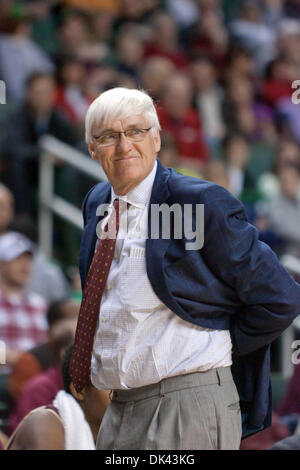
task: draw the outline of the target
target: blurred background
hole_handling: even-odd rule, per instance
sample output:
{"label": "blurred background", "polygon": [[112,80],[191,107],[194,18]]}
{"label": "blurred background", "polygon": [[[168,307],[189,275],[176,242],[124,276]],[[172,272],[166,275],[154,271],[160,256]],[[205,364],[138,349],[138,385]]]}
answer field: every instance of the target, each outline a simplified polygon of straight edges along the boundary
{"label": "blurred background", "polygon": [[[256,226],[261,240],[271,246],[281,261],[296,279],[300,280],[300,107],[291,96],[298,96],[294,82],[300,79],[300,3],[296,0],[21,0],[0,0],[0,79],[5,85],[5,100],[0,100],[0,338],[6,344],[6,364],[0,367],[0,428],[7,436],[28,409],[19,413],[21,392],[29,378],[56,365],[62,348],[74,332],[73,320],[78,313],[81,296],[81,285],[77,266],[82,223],[80,207],[85,194],[96,183],[106,179],[100,167],[90,159],[84,139],[84,118],[89,105],[101,92],[116,86],[144,89],[154,98],[162,128],[162,149],[158,157],[163,164],[185,174],[209,180],[225,187],[244,203],[250,222]],[[272,345],[272,373],[274,416],[272,428],[244,441],[241,448],[263,449],[296,431],[300,414],[300,369],[292,361],[292,341],[300,339],[300,322],[296,320],[288,331]],[[16,234],[22,234],[32,247],[17,257],[10,244]]]}

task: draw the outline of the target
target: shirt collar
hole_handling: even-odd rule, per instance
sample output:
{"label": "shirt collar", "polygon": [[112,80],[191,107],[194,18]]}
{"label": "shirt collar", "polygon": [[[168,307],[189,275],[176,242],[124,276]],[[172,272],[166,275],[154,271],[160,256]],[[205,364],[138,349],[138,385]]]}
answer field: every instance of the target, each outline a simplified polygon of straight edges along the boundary
{"label": "shirt collar", "polygon": [[118,197],[111,186],[111,205],[116,198],[125,201],[131,205],[142,209],[149,204],[150,199],[153,185],[156,173],[157,166],[157,162],[155,159],[155,163],[153,168],[151,171],[142,182],[130,191],[124,196],[119,196]]}

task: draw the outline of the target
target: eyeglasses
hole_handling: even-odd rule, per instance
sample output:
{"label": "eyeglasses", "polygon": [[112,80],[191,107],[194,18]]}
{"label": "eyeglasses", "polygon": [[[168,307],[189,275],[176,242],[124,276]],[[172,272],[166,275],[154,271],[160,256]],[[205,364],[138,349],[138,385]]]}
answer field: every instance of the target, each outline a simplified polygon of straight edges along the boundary
{"label": "eyeglasses", "polygon": [[144,140],[146,134],[152,127],[152,126],[148,128],[138,128],[130,129],[123,131],[115,132],[111,132],[98,136],[93,136],[93,137],[99,145],[103,147],[115,145],[119,143],[122,133],[129,141],[136,142]]}

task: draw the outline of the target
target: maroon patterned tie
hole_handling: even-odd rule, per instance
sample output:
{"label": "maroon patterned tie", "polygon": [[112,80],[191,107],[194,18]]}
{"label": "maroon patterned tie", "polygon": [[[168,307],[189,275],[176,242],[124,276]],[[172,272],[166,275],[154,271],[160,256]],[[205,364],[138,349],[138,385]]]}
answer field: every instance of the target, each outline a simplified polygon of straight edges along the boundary
{"label": "maroon patterned tie", "polygon": [[107,233],[107,237],[99,240],[96,250],[92,260],[85,284],[80,309],[77,325],[73,350],[69,370],[70,376],[77,392],[80,392],[89,383],[91,366],[91,361],[94,338],[99,312],[101,300],[114,254],[115,245],[119,227],[119,199],[114,200],[114,209],[104,229]]}

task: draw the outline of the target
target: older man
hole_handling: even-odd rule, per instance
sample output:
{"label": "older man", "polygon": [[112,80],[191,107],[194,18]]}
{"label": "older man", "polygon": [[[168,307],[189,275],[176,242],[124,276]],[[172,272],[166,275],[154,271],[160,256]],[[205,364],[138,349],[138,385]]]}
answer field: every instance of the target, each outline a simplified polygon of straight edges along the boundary
{"label": "older man", "polygon": [[[117,88],[106,91],[92,103],[86,117],[86,138],[92,158],[101,163],[110,183],[99,183],[89,191],[83,204],[84,227],[79,264],[84,289],[70,371],[74,385],[79,392],[91,378],[96,388],[113,390],[113,398],[103,420],[97,444],[97,449],[239,449],[242,424],[244,436],[257,432],[270,424],[269,346],[300,312],[300,288],[278,262],[272,251],[258,240],[256,229],[247,222],[242,204],[226,190],[215,184],[184,176],[162,166],[156,157],[160,149],[160,125],[151,98],[142,91]],[[196,240],[199,227],[204,230],[204,241]],[[162,209],[162,217],[158,222],[155,213],[157,207]],[[204,222],[198,217],[204,204]],[[171,217],[166,209],[176,207]],[[184,229],[181,235],[179,228],[183,220]]]}

